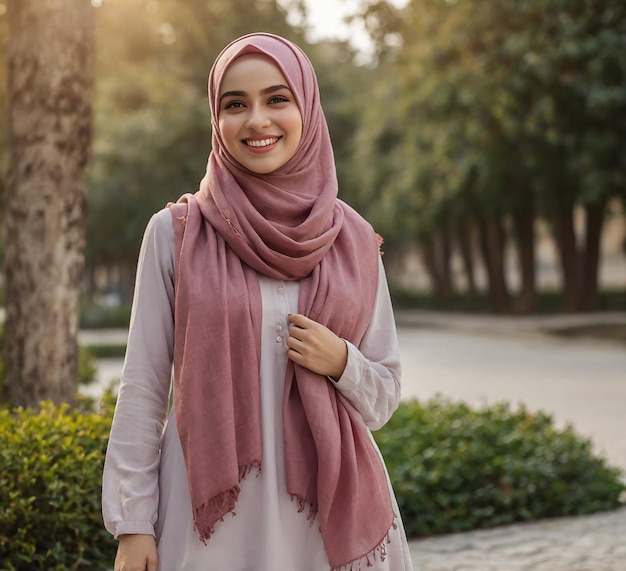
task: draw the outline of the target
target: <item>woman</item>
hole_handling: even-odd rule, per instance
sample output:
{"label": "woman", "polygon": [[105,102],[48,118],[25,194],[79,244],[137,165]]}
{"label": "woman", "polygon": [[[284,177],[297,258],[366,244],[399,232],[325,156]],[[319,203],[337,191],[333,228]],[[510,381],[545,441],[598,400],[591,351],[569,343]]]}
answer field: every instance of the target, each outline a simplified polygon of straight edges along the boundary
{"label": "woman", "polygon": [[[383,426],[398,405],[400,367],[394,321],[376,233],[359,215],[338,199],[334,157],[312,65],[301,49],[280,37],[252,33],[233,42],[217,57],[208,79],[213,131],[208,169],[197,194],[184,196],[153,217],[146,230],[139,261],[128,347],[104,470],[103,509],[106,528],[120,540],[114,570],[185,571],[313,571],[371,569],[397,571],[412,569],[403,527],[384,464],[369,430]],[[173,365],[172,410],[168,410]]]}

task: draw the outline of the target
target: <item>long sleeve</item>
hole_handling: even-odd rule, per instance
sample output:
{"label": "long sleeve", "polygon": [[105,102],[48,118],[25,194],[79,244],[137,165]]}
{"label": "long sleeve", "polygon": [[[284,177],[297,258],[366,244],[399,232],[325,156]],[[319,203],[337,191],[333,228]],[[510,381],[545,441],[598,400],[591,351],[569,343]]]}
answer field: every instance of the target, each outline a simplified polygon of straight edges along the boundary
{"label": "long sleeve", "polygon": [[335,386],[361,414],[370,430],[376,430],[385,424],[399,405],[401,368],[396,328],[389,291],[383,265],[381,260],[380,265],[377,292],[371,320],[366,333],[359,348],[348,342],[348,361],[343,374]]}
{"label": "long sleeve", "polygon": [[174,265],[172,252],[173,234],[169,211],[163,210],[152,217],[146,229],[139,257],[127,349],[107,452],[103,476],[103,514],[106,528],[116,537],[126,533],[140,533],[153,534],[158,511],[160,442],[167,411],[170,389],[173,352]]}

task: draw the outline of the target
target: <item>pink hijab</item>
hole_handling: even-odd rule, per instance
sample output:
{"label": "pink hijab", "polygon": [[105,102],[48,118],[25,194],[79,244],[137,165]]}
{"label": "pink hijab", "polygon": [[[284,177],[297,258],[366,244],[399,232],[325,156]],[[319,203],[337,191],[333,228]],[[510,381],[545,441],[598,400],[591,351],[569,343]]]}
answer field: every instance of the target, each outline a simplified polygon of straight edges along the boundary
{"label": "pink hijab", "polygon": [[[259,375],[261,328],[261,300],[257,272],[280,280],[300,280],[299,312],[323,324],[358,347],[366,331],[376,295],[379,250],[377,238],[371,226],[338,198],[333,152],[312,64],[300,48],[278,36],[261,33],[244,36],[228,45],[216,59],[208,80],[213,125],[212,150],[198,193],[184,195],[171,209],[174,224],[177,271],[175,313],[175,413],[187,470],[195,524],[203,542],[209,539],[217,522],[234,510],[241,480],[253,469],[262,469]],[[289,361],[285,379],[283,411],[287,489],[301,511],[308,509],[309,518],[317,517],[332,570],[350,569],[375,556],[384,557],[391,527],[396,525],[384,468],[361,416],[329,381]],[[297,150],[285,165],[270,174],[256,174],[239,165],[225,149],[218,126],[220,84],[228,67],[236,58],[249,53],[267,54],[280,69],[295,96],[303,121],[303,134]]]}

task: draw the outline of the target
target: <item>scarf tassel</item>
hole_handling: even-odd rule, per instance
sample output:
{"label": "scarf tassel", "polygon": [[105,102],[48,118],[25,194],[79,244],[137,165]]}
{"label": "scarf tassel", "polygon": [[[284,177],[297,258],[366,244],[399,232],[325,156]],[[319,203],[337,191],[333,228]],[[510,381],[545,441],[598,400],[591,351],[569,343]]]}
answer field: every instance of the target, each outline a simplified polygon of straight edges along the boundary
{"label": "scarf tassel", "polygon": [[301,513],[305,511],[307,504],[309,511],[307,516],[307,520],[311,526],[314,520],[317,515],[318,509],[317,505],[310,502],[295,494],[291,494],[292,501],[296,500],[298,507],[297,513]]}
{"label": "scarf tassel", "polygon": [[[224,521],[225,516],[229,514],[233,517],[237,515],[234,509],[240,493],[240,487],[238,483],[237,485],[221,493],[194,509],[194,518],[195,528],[198,532],[201,541],[206,545],[208,541],[214,533],[216,523]],[[239,483],[253,470],[257,469],[257,478],[260,474],[261,469],[260,460],[252,463],[239,467]]]}
{"label": "scarf tassel", "polygon": [[387,545],[391,543],[390,531],[398,528],[394,517],[391,527],[379,544],[375,546],[372,550],[365,555],[353,561],[337,566],[331,566],[331,571],[362,571],[366,568],[370,568],[374,567],[374,564],[379,558],[381,562],[384,562],[387,556]]}

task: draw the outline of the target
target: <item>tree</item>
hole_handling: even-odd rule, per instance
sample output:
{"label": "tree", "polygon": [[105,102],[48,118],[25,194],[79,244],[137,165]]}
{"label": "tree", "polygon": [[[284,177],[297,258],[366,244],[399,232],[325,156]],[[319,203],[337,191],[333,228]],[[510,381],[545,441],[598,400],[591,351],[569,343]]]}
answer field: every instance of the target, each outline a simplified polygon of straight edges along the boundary
{"label": "tree", "polygon": [[[6,62],[6,0],[0,0],[0,110],[5,110]],[[0,220],[4,219],[4,180],[0,174]],[[5,130],[0,121],[0,157],[3,157],[5,153]],[[0,232],[0,267],[2,264],[4,247],[2,234]],[[2,286],[2,281],[0,278],[0,290]],[[0,295],[0,304],[2,303]]]}
{"label": "tree", "polygon": [[8,163],[5,197],[5,276],[6,319],[4,341],[5,375],[4,398],[15,405],[35,406],[42,400],[74,402],[77,365],[77,335],[85,240],[86,193],[85,177],[91,140],[91,103],[94,25],[92,5],[85,0],[10,0],[7,9],[8,25],[7,141]]}
{"label": "tree", "polygon": [[[624,196],[626,167],[622,141],[626,136],[626,56],[623,40],[626,29],[626,5],[620,0],[504,0],[495,3],[482,0],[411,0],[397,18],[386,1],[372,0],[361,12],[376,41],[378,59],[387,70],[375,69],[375,81],[387,82],[379,97],[374,90],[371,105],[379,105],[384,111],[363,124],[357,168],[364,175],[362,191],[376,194],[375,215],[397,214],[386,221],[397,232],[422,243],[435,286],[444,281],[448,247],[441,248],[438,264],[432,248],[450,228],[469,229],[477,226],[493,306],[498,312],[511,310],[503,255],[511,240],[516,246],[522,279],[517,309],[530,312],[535,299],[535,263],[534,226],[539,215],[550,223],[560,256],[565,307],[570,310],[593,309],[597,295],[599,248],[606,206],[611,199]],[[585,229],[574,228],[574,212],[583,209],[585,214]],[[388,139],[389,124],[397,136],[381,150],[376,141]],[[399,208],[383,208],[395,202]]]}

